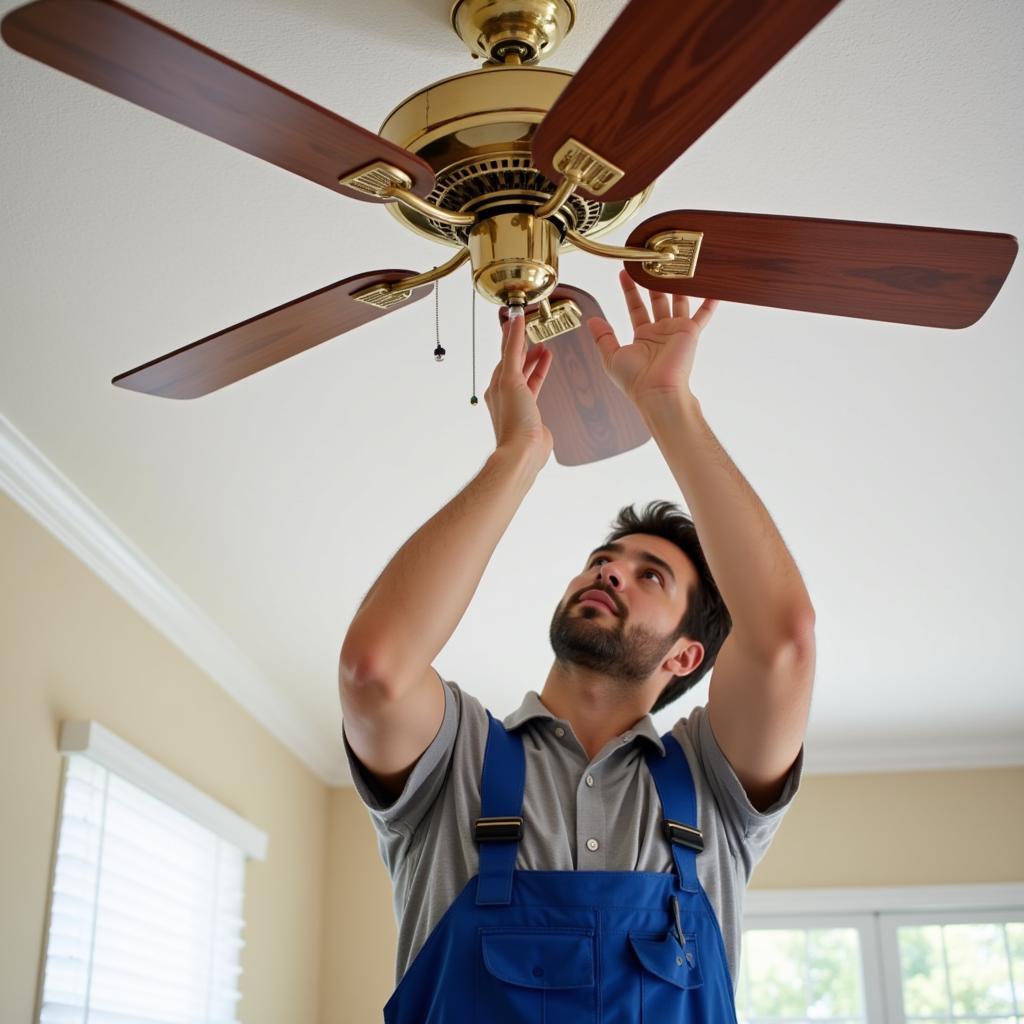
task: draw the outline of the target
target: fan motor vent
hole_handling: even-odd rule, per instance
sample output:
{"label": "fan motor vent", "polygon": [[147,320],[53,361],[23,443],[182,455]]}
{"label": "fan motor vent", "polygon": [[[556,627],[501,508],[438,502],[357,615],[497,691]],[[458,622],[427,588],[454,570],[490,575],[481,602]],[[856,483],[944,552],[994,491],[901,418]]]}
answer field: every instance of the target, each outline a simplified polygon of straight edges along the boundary
{"label": "fan motor vent", "polygon": [[[480,160],[453,167],[439,173],[433,189],[425,199],[441,208],[456,211],[489,197],[507,200],[523,199],[538,206],[556,191],[556,185],[531,164],[529,157],[504,156],[496,158]],[[577,232],[585,235],[598,224],[603,206],[600,201],[572,194],[560,212]],[[471,227],[450,225],[428,218],[427,222],[433,232],[461,245],[467,244]]]}

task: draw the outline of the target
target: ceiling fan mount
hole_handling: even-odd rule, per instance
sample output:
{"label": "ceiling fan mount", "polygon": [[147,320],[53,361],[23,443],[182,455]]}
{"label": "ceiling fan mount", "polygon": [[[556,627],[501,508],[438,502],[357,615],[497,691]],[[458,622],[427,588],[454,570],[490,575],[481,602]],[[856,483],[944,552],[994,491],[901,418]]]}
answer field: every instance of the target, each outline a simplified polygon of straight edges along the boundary
{"label": "ceiling fan mount", "polygon": [[450,9],[450,21],[455,32],[466,45],[474,59],[484,59],[500,65],[510,62],[532,64],[550,56],[575,25],[575,0],[453,0]]}

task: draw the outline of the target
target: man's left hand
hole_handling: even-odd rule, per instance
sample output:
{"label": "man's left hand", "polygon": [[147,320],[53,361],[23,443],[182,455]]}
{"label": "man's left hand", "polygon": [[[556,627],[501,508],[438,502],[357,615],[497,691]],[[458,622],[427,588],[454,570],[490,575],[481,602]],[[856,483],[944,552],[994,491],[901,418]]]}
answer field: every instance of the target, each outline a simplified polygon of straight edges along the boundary
{"label": "man's left hand", "polygon": [[649,290],[654,318],[652,322],[638,286],[624,269],[619,276],[634,331],[632,344],[620,345],[610,324],[602,318],[589,318],[587,325],[600,351],[605,371],[618,387],[638,406],[665,397],[690,394],[690,379],[698,338],[718,305],[717,299],[706,299],[691,318],[688,297]]}

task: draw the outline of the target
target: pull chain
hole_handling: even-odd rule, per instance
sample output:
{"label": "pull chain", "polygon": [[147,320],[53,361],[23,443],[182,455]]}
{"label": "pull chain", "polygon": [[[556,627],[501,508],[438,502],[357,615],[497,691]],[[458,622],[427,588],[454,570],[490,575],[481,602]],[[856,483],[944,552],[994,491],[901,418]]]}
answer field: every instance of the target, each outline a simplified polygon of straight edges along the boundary
{"label": "pull chain", "polygon": [[472,395],[470,399],[470,404],[474,405],[478,404],[478,399],[476,393],[475,362],[475,337],[476,315],[475,311],[476,295],[476,289],[472,286],[472,311],[471,315],[472,333]]}
{"label": "pull chain", "polygon": [[433,353],[436,361],[442,361],[447,351],[440,345],[439,326],[439,282],[434,282],[435,302],[435,326],[436,346]]}

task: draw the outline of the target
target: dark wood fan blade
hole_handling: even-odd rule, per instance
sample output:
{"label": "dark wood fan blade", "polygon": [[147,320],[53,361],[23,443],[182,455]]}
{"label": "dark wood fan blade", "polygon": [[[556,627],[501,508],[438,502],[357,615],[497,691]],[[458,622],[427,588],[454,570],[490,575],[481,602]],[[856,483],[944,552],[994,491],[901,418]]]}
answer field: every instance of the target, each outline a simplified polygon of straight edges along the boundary
{"label": "dark wood fan blade", "polygon": [[3,39],[16,50],[68,74],[349,197],[374,202],[387,201],[338,185],[338,178],[381,159],[405,171],[412,180],[411,190],[424,197],[433,188],[434,176],[430,166],[406,150],[255,73],[134,10],[112,0],[38,0],[9,12],[0,24]]}
{"label": "dark wood fan blade", "polygon": [[623,171],[625,176],[601,194],[603,201],[624,200],[647,187],[806,35],[840,0],[658,0],[631,0],[537,128],[531,147],[536,166],[556,182],[562,177],[555,167],[556,152],[572,137]]}
{"label": "dark wood fan blade", "polygon": [[1017,253],[1017,239],[1007,234],[913,226],[743,213],[681,210],[662,213],[640,224],[629,236],[628,246],[640,246],[661,230],[691,230],[704,232],[694,278],[666,279],[644,272],[641,262],[626,262],[625,267],[637,284],[659,291],[812,312],[933,327],[964,328],[976,322],[990,306],[1006,278]]}
{"label": "dark wood fan blade", "polygon": [[[548,298],[552,306],[562,299],[572,299],[582,311],[582,325],[576,330],[560,335],[544,344],[552,351],[552,363],[537,400],[542,419],[553,435],[555,460],[564,465],[578,465],[596,462],[635,448],[649,440],[651,435],[636,407],[613,382],[604,369],[599,351],[587,327],[587,320],[592,317],[605,317],[599,305],[589,293],[569,285],[559,284]],[[507,307],[501,307],[499,316],[502,323],[507,317]],[[537,304],[525,307],[529,314],[538,309]]]}
{"label": "dark wood fan blade", "polygon": [[415,271],[383,270],[358,275],[325,287],[114,377],[111,382],[120,387],[163,397],[183,399],[200,397],[423,298],[432,292],[433,284],[415,288],[409,297],[385,310],[352,298],[353,293],[375,283],[388,283],[413,276]]}

